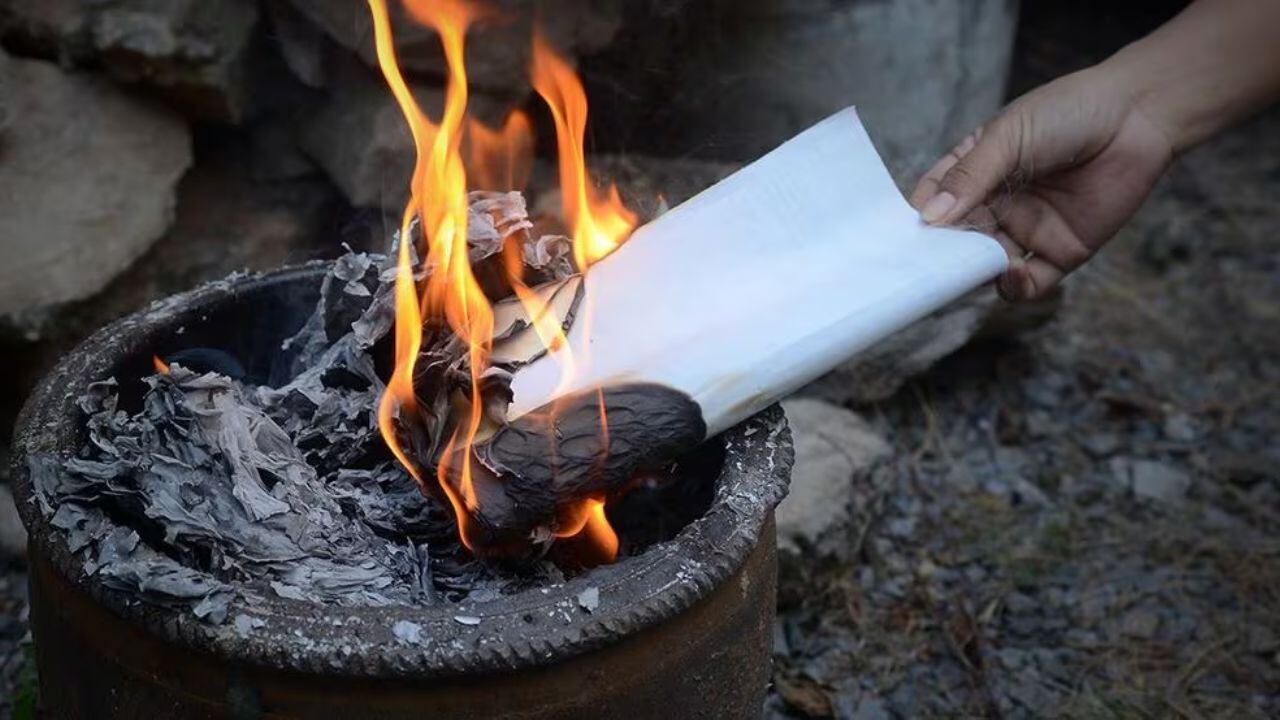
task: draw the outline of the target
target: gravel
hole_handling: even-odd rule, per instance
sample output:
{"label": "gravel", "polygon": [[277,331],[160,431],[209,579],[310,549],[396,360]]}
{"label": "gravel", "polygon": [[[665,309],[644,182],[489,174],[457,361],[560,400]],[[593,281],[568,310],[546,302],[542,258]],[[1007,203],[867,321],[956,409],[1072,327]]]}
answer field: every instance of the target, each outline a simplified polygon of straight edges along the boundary
{"label": "gravel", "polygon": [[[971,344],[883,403],[851,406],[895,451],[875,472],[854,482],[854,495],[870,497],[847,516],[849,559],[783,555],[774,682],[766,717],[1277,717],[1280,712],[1280,458],[1274,439],[1280,432],[1280,333],[1261,330],[1280,316],[1280,287],[1274,238],[1280,226],[1280,207],[1254,188],[1274,188],[1280,152],[1280,110],[1186,155],[1119,239],[1072,279],[1060,313],[1050,324],[1012,340]],[[1148,257],[1153,244],[1178,242],[1185,252],[1155,264]]]}

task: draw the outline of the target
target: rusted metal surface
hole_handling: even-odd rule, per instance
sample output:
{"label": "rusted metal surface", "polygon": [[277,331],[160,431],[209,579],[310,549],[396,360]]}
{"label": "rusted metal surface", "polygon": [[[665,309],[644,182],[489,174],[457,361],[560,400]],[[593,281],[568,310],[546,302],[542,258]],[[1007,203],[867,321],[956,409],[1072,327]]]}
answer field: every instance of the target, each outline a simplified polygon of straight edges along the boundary
{"label": "rusted metal surface", "polygon": [[[24,457],[35,451],[73,454],[83,442],[83,422],[73,404],[77,394],[90,380],[141,375],[153,351],[181,328],[192,342],[241,350],[251,373],[268,373],[269,360],[251,356],[265,338],[284,338],[293,328],[280,327],[281,306],[311,304],[323,265],[217,283],[167,300],[104,329],[63,360],[35,391],[22,415],[15,441],[15,491],[32,542],[32,616],[44,701],[52,717],[220,717],[295,716],[338,717],[752,717],[758,715],[767,680],[776,576],[772,511],[785,492],[792,460],[790,438],[780,409],[774,407],[724,434],[724,459],[711,508],[671,541],[564,583],[487,602],[375,608],[335,608],[275,598],[231,611],[250,616],[253,625],[203,623],[187,611],[146,605],[96,582],[34,503]],[[391,629],[402,620],[421,626],[421,643],[404,643]]]}
{"label": "rusted metal surface", "polygon": [[32,614],[45,707],[53,718],[140,717],[224,718],[229,717],[423,718],[758,718],[769,674],[776,571],[772,523],[742,567],[693,606],[663,622],[596,650],[543,667],[449,678],[364,678],[293,672],[229,663],[225,659],[160,639],[115,615],[64,580],[47,561],[33,557]]}

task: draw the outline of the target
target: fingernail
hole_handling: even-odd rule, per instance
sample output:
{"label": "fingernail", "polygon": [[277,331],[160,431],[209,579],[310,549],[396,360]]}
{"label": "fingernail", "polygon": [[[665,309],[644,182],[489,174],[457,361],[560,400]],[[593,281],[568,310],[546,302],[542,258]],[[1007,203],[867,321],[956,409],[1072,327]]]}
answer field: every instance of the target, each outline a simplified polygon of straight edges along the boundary
{"label": "fingernail", "polygon": [[947,216],[956,203],[956,197],[948,192],[944,191],[930,199],[925,205],[921,213],[922,219],[927,223],[933,224],[938,222]]}

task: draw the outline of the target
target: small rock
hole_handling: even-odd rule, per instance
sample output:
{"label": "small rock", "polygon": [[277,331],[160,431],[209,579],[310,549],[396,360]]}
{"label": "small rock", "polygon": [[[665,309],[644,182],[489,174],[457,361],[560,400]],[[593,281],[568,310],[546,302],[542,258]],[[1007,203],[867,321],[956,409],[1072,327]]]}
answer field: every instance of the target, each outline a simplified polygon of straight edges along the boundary
{"label": "small rock", "polygon": [[309,599],[302,589],[294,585],[284,583],[277,581],[272,581],[270,584],[271,589],[280,597],[300,601],[308,601]]}
{"label": "small rock", "polygon": [[1159,616],[1150,610],[1138,608],[1129,611],[1123,618],[1120,625],[1120,632],[1129,637],[1141,639],[1151,639],[1155,634],[1160,622]]}
{"label": "small rock", "polygon": [[263,627],[266,623],[262,619],[241,613],[236,615],[233,624],[235,631],[242,636],[247,636],[255,629]]}
{"label": "small rock", "polygon": [[408,645],[417,645],[421,643],[422,639],[422,625],[406,620],[399,620],[393,626],[392,630],[394,635],[399,642]]}
{"label": "small rock", "polygon": [[773,655],[777,657],[786,657],[792,652],[785,628],[781,621],[775,620],[773,627]]}
{"label": "small rock", "polygon": [[1176,503],[1183,500],[1192,483],[1191,477],[1181,469],[1160,461],[1140,459],[1116,459],[1113,463],[1113,468],[1119,472],[1121,481],[1126,483],[1136,497],[1166,503]]}
{"label": "small rock", "polygon": [[889,535],[901,539],[905,539],[909,538],[914,534],[917,522],[917,518],[912,516],[890,519],[886,525],[886,529]]}
{"label": "small rock", "polygon": [[1247,648],[1249,652],[1260,655],[1267,655],[1280,649],[1280,637],[1270,627],[1256,623],[1250,625],[1247,636]]}
{"label": "small rock", "polygon": [[25,558],[27,539],[26,531],[17,511],[12,493],[7,485],[0,485],[0,561],[19,561]]}
{"label": "small rock", "polygon": [[868,473],[874,465],[890,455],[890,446],[867,423],[854,413],[826,402],[810,398],[793,398],[783,402],[792,431],[796,453],[790,493],[778,507],[777,520],[780,546],[798,551],[801,546],[813,547],[833,530],[848,521],[855,477]]}
{"label": "small rock", "polygon": [[848,720],[889,720],[890,716],[883,700],[870,693],[863,693],[859,698],[857,704]]}
{"label": "small rock", "polygon": [[1166,417],[1163,424],[1163,433],[1168,439],[1180,442],[1188,442],[1193,441],[1198,437],[1199,433],[1192,417],[1183,412],[1176,412]]}
{"label": "small rock", "polygon": [[1038,609],[1041,605],[1036,600],[1024,593],[1018,592],[1014,592],[1004,598],[1004,603],[1009,612],[1014,613],[1027,613],[1032,612]]}
{"label": "small rock", "polygon": [[1011,671],[1015,671],[1021,668],[1026,661],[1026,652],[1017,648],[1001,648],[995,652],[1002,666],[1006,669]]}
{"label": "small rock", "polygon": [[172,219],[177,182],[191,162],[190,139],[185,125],[169,111],[137,100],[106,79],[64,71],[50,62],[12,59],[7,63],[12,115],[0,160],[0,237],[5,238],[6,261],[0,265],[0,314],[23,313],[93,295],[137,258],[166,230]]}
{"label": "small rock", "polygon": [[1082,438],[1081,443],[1086,452],[1095,459],[1108,457],[1116,452],[1120,447],[1120,439],[1116,434],[1107,432],[1094,432],[1086,435]]}

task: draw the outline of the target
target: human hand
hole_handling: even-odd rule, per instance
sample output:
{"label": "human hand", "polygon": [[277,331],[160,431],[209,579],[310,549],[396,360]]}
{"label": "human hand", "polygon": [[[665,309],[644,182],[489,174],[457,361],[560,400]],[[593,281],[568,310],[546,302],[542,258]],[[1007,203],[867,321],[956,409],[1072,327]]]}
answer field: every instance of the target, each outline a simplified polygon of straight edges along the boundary
{"label": "human hand", "polygon": [[1058,79],[1014,101],[991,121],[970,135],[923,176],[910,199],[927,223],[963,225],[993,234],[1010,255],[1009,268],[996,284],[1001,295],[1013,301],[1040,297],[1099,250],[1132,216],[1174,157],[1174,146],[1168,134],[1144,112],[1123,73],[1109,72],[1098,66]]}

